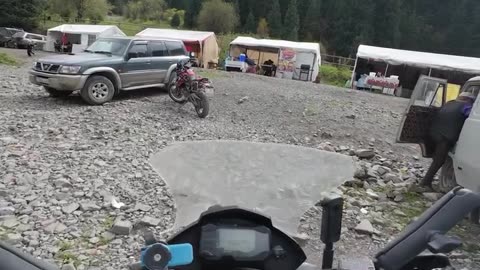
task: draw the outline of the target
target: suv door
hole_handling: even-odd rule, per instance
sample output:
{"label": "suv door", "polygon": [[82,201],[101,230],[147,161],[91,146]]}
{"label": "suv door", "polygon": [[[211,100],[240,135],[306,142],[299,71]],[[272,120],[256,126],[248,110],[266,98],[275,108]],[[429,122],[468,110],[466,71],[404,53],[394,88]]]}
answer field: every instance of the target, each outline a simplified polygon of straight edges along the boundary
{"label": "suv door", "polygon": [[127,53],[127,58],[121,73],[120,74],[121,79],[123,88],[127,88],[146,85],[153,84],[153,73],[151,63],[151,57],[150,53],[148,49],[148,41],[134,41],[130,47]]}
{"label": "suv door", "polygon": [[154,40],[156,41],[149,41],[149,48],[151,52],[152,58],[152,68],[155,75],[155,83],[160,84],[165,83],[166,79],[167,73],[171,65],[177,63],[174,62],[174,58],[169,55],[169,52],[164,42],[165,41]]}
{"label": "suv door", "polygon": [[447,94],[447,81],[443,79],[435,78],[422,75],[419,79],[412,94],[410,102],[404,114],[397,136],[396,141],[399,143],[411,143],[420,144],[422,151],[422,155],[425,157],[432,157],[433,153],[433,146],[429,139],[428,135],[432,122],[433,118],[438,110],[445,103]]}
{"label": "suv door", "polygon": [[[480,192],[480,182],[478,178],[480,174],[480,145],[478,141],[478,136],[480,133],[480,108],[479,99],[477,98],[469,117],[465,122],[454,152],[453,157],[454,169],[457,183],[462,186],[476,192]],[[477,97],[480,89],[480,81],[472,81],[466,83],[462,89],[462,92],[469,92],[474,93]]]}

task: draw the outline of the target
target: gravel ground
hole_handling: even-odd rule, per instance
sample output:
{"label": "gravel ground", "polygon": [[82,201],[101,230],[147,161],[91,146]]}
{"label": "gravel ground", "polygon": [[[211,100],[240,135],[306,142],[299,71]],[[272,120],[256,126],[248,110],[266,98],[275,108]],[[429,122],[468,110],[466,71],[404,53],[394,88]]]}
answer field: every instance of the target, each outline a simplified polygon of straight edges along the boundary
{"label": "gravel ground", "polygon": [[[212,101],[210,116],[203,120],[198,118],[190,105],[181,106],[174,103],[161,89],[140,90],[123,94],[107,105],[94,107],[85,105],[77,94],[63,99],[50,98],[42,89],[29,83],[26,75],[33,59],[25,59],[23,51],[6,50],[24,60],[21,67],[0,66],[0,224],[0,237],[34,255],[58,263],[73,263],[77,269],[121,269],[137,258],[142,241],[136,230],[147,225],[152,226],[158,234],[167,235],[174,218],[174,204],[168,189],[148,163],[152,154],[175,141],[222,139],[286,143],[307,146],[354,155],[355,150],[373,147],[375,158],[361,162],[363,174],[342,188],[347,197],[344,224],[344,235],[338,249],[340,253],[370,256],[404,225],[410,216],[409,208],[421,209],[432,203],[425,198],[410,200],[404,184],[393,186],[398,193],[386,197],[385,183],[392,184],[383,168],[411,185],[422,173],[427,161],[415,157],[419,155],[418,147],[394,144],[396,131],[407,100],[321,85],[242,74],[204,71],[202,75],[212,78],[216,91]],[[311,262],[318,262],[321,246],[318,240],[320,213],[315,207],[305,214],[301,227]],[[479,269],[476,245],[455,255],[460,265],[470,269]],[[365,219],[370,219],[378,231],[371,236],[358,234],[354,227]],[[459,229],[465,238],[478,242],[478,227],[466,231],[465,226]],[[112,199],[125,204],[121,209],[112,208]],[[390,215],[393,209],[398,210],[396,214]]]}

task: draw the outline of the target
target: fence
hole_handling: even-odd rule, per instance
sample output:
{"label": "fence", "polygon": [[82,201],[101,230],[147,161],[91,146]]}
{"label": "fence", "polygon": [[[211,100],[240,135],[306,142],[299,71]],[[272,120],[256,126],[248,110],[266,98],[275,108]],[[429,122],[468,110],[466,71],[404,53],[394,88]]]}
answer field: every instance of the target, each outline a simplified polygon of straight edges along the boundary
{"label": "fence", "polygon": [[345,57],[332,55],[322,54],[322,64],[327,64],[335,66],[341,66],[346,67],[352,70],[354,69],[356,59]]}

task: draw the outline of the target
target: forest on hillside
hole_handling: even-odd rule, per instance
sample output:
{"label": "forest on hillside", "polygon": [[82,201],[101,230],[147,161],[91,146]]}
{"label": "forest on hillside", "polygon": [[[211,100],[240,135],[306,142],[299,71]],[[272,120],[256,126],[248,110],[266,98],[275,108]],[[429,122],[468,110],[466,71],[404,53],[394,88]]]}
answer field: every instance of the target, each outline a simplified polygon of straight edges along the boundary
{"label": "forest on hillside", "polygon": [[32,19],[36,16],[28,16],[28,20],[19,20],[17,16],[37,15],[46,10],[79,19],[87,18],[99,21],[108,14],[120,15],[135,20],[156,20],[165,19],[163,13],[168,10],[174,11],[174,15],[169,17],[172,27],[191,29],[209,30],[219,32],[251,33],[257,36],[292,40],[320,42],[325,46],[330,54],[353,56],[359,44],[366,44],[378,46],[472,56],[480,57],[480,7],[480,1],[476,0],[301,0],[21,0],[0,0],[0,26],[13,24],[16,20],[27,27],[34,27],[35,23]]}

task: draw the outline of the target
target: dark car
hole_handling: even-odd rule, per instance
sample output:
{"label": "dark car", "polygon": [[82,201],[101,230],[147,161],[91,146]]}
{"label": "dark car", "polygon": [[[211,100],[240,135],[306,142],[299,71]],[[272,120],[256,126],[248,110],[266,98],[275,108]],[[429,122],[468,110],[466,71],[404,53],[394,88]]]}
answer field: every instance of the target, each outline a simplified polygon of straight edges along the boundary
{"label": "dark car", "polygon": [[82,53],[71,55],[59,55],[43,58],[36,62],[30,72],[30,81],[35,84],[40,85],[52,96],[56,97],[69,95],[76,90],[80,91],[81,97],[89,104],[98,105],[109,101],[122,90],[131,90],[154,87],[165,87],[174,82],[176,65],[180,61],[188,61],[189,57],[182,41],[174,40],[135,38],[114,37],[116,38],[100,38]]}
{"label": "dark car", "polygon": [[23,30],[21,29],[4,27],[0,27],[0,47],[14,47],[14,42],[12,42],[12,38],[16,33],[23,32]]}

